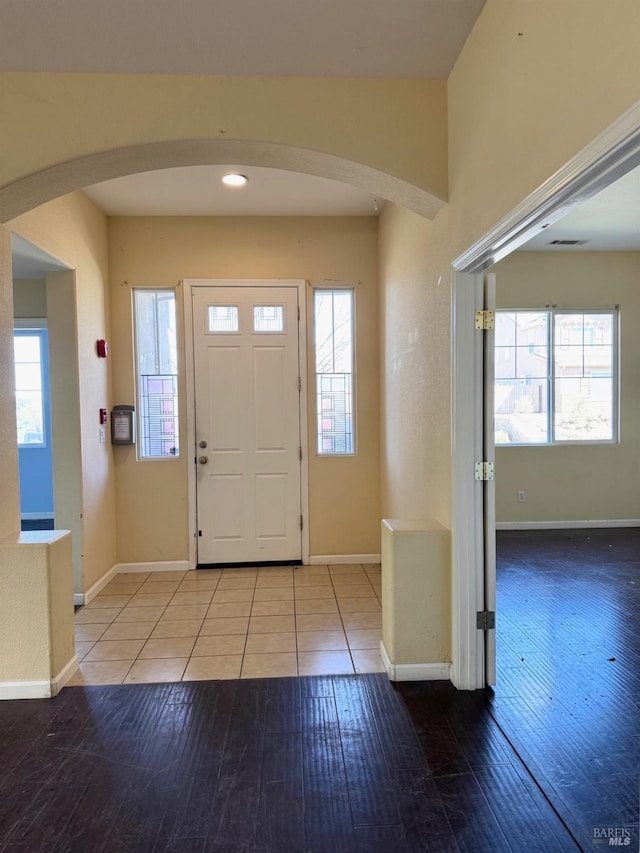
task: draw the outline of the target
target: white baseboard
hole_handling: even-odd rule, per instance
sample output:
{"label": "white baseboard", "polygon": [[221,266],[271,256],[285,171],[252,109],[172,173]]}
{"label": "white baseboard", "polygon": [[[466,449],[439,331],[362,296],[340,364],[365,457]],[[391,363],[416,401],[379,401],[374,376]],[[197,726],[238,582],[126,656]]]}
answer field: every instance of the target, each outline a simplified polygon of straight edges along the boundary
{"label": "white baseboard", "polygon": [[640,527],[640,519],[614,519],[610,520],[580,520],[558,521],[540,521],[496,522],[496,530],[508,530],[563,529],[600,528],[619,528]]}
{"label": "white baseboard", "polygon": [[57,675],[51,680],[51,696],[55,696],[61,691],[78,669],[79,665],[79,661],[77,655],[74,654],[73,656]]}
{"label": "white baseboard", "polygon": [[32,699],[51,698],[52,692],[52,685],[50,680],[39,680],[35,681],[10,681],[0,682],[0,700],[23,699]]}
{"label": "white baseboard", "polygon": [[58,694],[71,678],[78,668],[79,662],[75,653],[71,660],[51,680],[10,681],[0,682],[0,700],[52,698]]}
{"label": "white baseboard", "polygon": [[381,641],[380,648],[380,652],[383,664],[390,680],[393,681],[415,681],[450,680],[451,668],[451,663],[447,662],[437,663],[411,664],[392,664],[383,643]]}
{"label": "white baseboard", "polygon": [[118,572],[118,566],[114,566],[109,570],[87,590],[83,593],[74,593],[74,606],[80,606],[85,605],[98,595],[101,590],[109,583]]}
{"label": "white baseboard", "polygon": [[149,562],[127,563],[117,564],[114,568],[116,573],[156,572],[177,571],[183,571],[194,570],[187,559],[183,561],[169,561]]}
{"label": "white baseboard", "polygon": [[325,555],[313,555],[309,557],[309,565],[330,565],[353,564],[379,564],[381,561],[381,555],[379,554],[357,554]]}
{"label": "white baseboard", "polygon": [[147,562],[116,564],[109,570],[95,583],[85,593],[74,593],[74,606],[80,606],[85,605],[98,595],[103,588],[119,573],[151,572],[186,571],[195,568],[189,565],[188,561],[167,561],[165,562]]}

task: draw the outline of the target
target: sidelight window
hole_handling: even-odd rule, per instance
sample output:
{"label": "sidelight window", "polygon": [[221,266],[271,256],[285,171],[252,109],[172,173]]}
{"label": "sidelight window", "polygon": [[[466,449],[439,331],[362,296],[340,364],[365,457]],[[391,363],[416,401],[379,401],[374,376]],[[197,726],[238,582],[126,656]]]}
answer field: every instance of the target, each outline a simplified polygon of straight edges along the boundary
{"label": "sidelight window", "polygon": [[134,306],[137,390],[138,406],[138,458],[143,459],[171,458],[179,456],[178,393],[176,318],[175,294],[173,290],[134,289]]}
{"label": "sidelight window", "polygon": [[354,362],[354,294],[352,289],[316,289],[314,296],[314,325],[315,347],[317,450],[320,455],[354,453],[354,395],[353,384]]}

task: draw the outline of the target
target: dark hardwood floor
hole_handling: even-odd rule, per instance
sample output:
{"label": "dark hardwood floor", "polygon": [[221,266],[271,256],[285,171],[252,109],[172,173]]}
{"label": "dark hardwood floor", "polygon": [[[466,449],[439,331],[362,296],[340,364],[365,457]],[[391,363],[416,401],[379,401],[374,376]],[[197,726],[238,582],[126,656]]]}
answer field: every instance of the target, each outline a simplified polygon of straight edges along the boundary
{"label": "dark hardwood floor", "polygon": [[565,532],[554,534],[499,534],[499,682],[495,691],[459,692],[445,682],[390,684],[385,675],[367,675],[67,688],[53,700],[0,702],[0,852],[133,851],[250,851],[254,853],[368,853],[372,851],[500,853],[594,850],[593,828],[626,828],[633,839],[625,849],[637,850],[639,644],[636,629],[639,531]]}
{"label": "dark hardwood floor", "polygon": [[640,528],[614,529],[498,532],[497,636],[498,680],[490,711],[583,849],[598,849],[594,834],[603,829],[625,829],[622,838],[631,838],[625,849],[638,850],[640,757]]}
{"label": "dark hardwood floor", "polygon": [[489,714],[485,694],[458,693],[448,683],[402,685],[395,690],[384,675],[369,675],[78,688],[65,689],[55,700],[0,704],[3,773],[0,791],[0,832],[5,851],[170,851],[305,851],[343,853],[374,851],[572,851],[578,849]]}

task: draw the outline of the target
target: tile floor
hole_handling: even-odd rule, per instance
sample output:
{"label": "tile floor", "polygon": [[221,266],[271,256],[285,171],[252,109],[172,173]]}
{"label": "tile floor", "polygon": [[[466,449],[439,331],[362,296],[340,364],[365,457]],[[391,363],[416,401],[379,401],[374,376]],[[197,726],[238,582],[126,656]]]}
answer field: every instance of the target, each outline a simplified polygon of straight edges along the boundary
{"label": "tile floor", "polygon": [[334,674],[384,671],[379,654],[381,635],[381,571],[379,565],[334,565],[324,566],[237,568],[175,572],[118,574],[97,597],[75,613],[76,649],[81,666],[68,685],[85,685]]}

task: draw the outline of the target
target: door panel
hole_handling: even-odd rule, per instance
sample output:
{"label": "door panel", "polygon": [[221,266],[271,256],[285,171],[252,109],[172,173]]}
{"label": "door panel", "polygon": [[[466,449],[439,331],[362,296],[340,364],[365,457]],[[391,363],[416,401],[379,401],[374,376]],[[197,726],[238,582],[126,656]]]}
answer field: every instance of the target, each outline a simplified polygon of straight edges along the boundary
{"label": "door panel", "polygon": [[286,477],[281,474],[258,474],[255,479],[256,519],[256,534],[259,540],[286,536],[286,518],[284,512],[286,504],[286,490],[287,486]]}
{"label": "door panel", "polygon": [[298,292],[296,287],[197,287],[192,288],[195,384],[197,484],[198,558],[199,564],[299,560],[302,554],[300,525],[301,501],[299,356],[298,351]]}
{"label": "door panel", "polygon": [[[240,451],[239,442],[242,420],[242,401],[235,391],[239,386],[241,374],[240,353],[239,348],[230,347],[225,349],[212,347],[207,349],[207,368],[206,379],[209,385],[208,401],[209,405],[208,420],[208,434],[211,448],[220,451]],[[224,406],[216,406],[216,401],[225,400]],[[198,408],[198,399],[195,406]]]}
{"label": "door panel", "polygon": [[253,352],[254,406],[256,451],[285,451],[287,432],[284,419],[285,413],[286,387],[285,352],[283,348],[266,349],[257,347]]}
{"label": "door panel", "polygon": [[218,475],[211,473],[207,482],[203,484],[211,499],[206,503],[211,505],[211,536],[214,541],[220,541],[241,540],[243,532],[242,526],[243,480],[242,476],[226,475]]}

